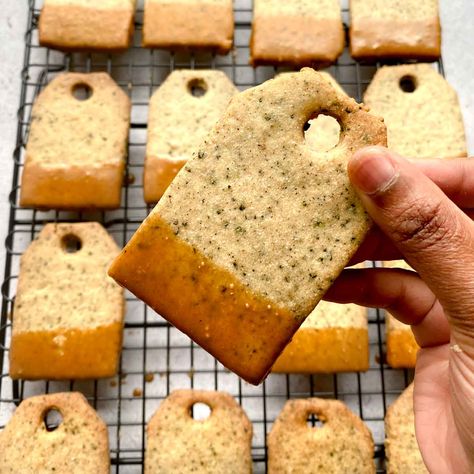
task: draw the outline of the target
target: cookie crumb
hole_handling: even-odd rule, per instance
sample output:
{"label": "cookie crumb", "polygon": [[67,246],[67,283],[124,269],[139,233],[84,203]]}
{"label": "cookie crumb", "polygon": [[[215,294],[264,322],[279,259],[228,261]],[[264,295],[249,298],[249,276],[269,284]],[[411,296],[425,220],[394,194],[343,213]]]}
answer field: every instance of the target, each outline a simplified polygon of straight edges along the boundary
{"label": "cookie crumb", "polygon": [[152,373],[146,373],[145,376],[145,380],[147,383],[151,383],[154,379],[154,374]]}

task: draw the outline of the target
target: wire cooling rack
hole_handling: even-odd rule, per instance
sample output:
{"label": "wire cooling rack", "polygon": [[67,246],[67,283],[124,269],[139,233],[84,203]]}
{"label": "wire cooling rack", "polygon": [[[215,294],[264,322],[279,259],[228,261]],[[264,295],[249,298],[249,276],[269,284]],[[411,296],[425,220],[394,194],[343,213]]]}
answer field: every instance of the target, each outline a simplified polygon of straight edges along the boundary
{"label": "wire cooling rack", "polygon": [[[16,405],[28,396],[61,391],[79,390],[83,393],[108,425],[110,442],[111,471],[118,473],[140,473],[143,469],[146,423],[162,401],[174,388],[194,388],[224,390],[236,397],[253,423],[254,433],[252,448],[255,473],[267,472],[266,435],[287,399],[314,396],[341,399],[364,420],[372,431],[376,445],[375,455],[378,472],[384,472],[383,421],[387,407],[412,379],[412,372],[391,370],[384,362],[384,329],[383,313],[370,310],[369,315],[370,365],[369,372],[314,376],[271,374],[259,388],[249,385],[227,370],[208,354],[131,294],[127,292],[127,310],[120,370],[118,376],[112,379],[58,382],[48,381],[12,381],[8,374],[8,356],[13,305],[21,255],[46,222],[100,221],[122,247],[150,210],[142,200],[142,171],[145,152],[148,102],[151,95],[170,72],[178,68],[212,68],[224,71],[242,91],[274,76],[280,70],[270,67],[250,68],[248,50],[252,12],[252,0],[235,0],[235,47],[233,52],[225,57],[207,53],[172,53],[140,48],[143,6],[139,0],[133,48],[125,53],[117,55],[91,54],[64,54],[38,46],[37,26],[42,0],[28,0],[29,13],[25,42],[25,51],[14,163],[9,231],[6,241],[5,279],[2,285],[2,306],[0,332],[0,430],[4,427]],[[133,104],[126,178],[122,194],[122,208],[109,212],[46,212],[22,209],[18,205],[19,187],[33,103],[40,90],[58,73],[64,71],[107,71],[129,95]],[[336,64],[328,69],[348,93],[359,101],[379,64],[371,65],[355,63],[346,50]],[[342,0],[343,20],[348,25],[347,1]],[[437,63],[438,70],[442,73],[442,63]]]}

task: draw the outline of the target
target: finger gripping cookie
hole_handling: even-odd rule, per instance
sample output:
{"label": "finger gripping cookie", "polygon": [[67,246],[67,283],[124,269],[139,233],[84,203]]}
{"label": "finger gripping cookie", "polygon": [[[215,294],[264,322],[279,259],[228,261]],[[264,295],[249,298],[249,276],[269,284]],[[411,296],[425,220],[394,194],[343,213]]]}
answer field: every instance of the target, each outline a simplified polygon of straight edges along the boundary
{"label": "finger gripping cookie", "polygon": [[[373,461],[374,445],[371,433],[362,420],[353,413],[341,401],[313,398],[288,401],[276,420],[267,438],[268,454],[268,474],[324,474],[328,473],[341,474],[347,473],[362,474],[375,474],[375,465]],[[307,421],[311,415],[320,422],[313,426],[308,425]]]}
{"label": "finger gripping cookie", "polygon": [[[385,145],[386,135],[382,119],[370,115],[363,106],[340,94],[316,70],[304,69],[301,73],[286,74],[235,96],[221,119],[173,182],[163,197],[110,268],[110,275],[151,306],[232,370],[250,382],[260,382],[295,331],[315,306],[354,253],[369,228],[369,219],[350,185],[346,170],[347,161],[354,151],[365,145]],[[328,152],[315,152],[305,145],[304,124],[319,112],[338,118],[342,129],[340,143]]]}
{"label": "finger gripping cookie", "polygon": [[26,158],[21,185],[20,204],[25,207],[62,209],[117,208],[120,204],[121,192],[127,148],[130,113],[130,100],[115,82],[105,73],[80,74],[76,73],[64,73],[52,80],[40,94],[33,105],[31,127],[26,148]]}
{"label": "finger gripping cookie", "polygon": [[[81,393],[73,392],[37,396],[26,399],[21,403],[0,435],[0,474],[21,474],[47,473],[82,474],[86,473],[107,474],[110,468],[107,427]],[[50,426],[47,421],[47,416],[52,411],[58,412],[60,420],[58,426]]]}
{"label": "finger gripping cookie", "polygon": [[[206,474],[250,474],[252,469],[251,445],[252,433],[252,426],[243,410],[228,393],[194,390],[177,390],[167,397],[152,417],[147,427],[147,445],[145,461],[145,474],[162,474],[176,472],[184,474],[196,472],[206,472]],[[211,410],[208,418],[200,420],[193,419],[192,410],[195,403],[205,403]]]}

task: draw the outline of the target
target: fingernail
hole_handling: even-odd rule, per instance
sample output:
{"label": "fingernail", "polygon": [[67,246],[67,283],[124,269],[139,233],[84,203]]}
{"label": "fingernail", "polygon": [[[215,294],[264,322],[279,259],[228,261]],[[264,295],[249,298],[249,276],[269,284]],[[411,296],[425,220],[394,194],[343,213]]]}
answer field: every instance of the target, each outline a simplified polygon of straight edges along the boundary
{"label": "fingernail", "polygon": [[348,170],[351,181],[354,186],[366,194],[379,194],[385,192],[393,186],[399,175],[387,151],[382,149],[375,148],[373,149],[367,149],[356,152],[351,159],[348,166]]}

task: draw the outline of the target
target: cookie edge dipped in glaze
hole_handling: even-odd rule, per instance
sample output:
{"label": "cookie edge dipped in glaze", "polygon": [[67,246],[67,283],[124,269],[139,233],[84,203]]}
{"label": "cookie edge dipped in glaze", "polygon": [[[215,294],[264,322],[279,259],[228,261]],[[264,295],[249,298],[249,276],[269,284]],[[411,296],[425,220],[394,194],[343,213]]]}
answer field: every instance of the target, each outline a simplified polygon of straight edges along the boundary
{"label": "cookie edge dipped in glaze", "polygon": [[[191,159],[180,172],[159,203],[147,218],[109,269],[109,274],[245,380],[257,384],[263,379],[282,350],[358,248],[370,225],[370,221],[349,182],[346,167],[348,156],[364,145],[386,145],[386,131],[382,119],[368,114],[366,108],[338,92],[316,71],[306,68],[299,73],[283,75],[235,96],[223,116]],[[314,152],[304,142],[303,125],[317,113],[332,115],[340,121],[342,131],[339,145],[328,153]]]}

